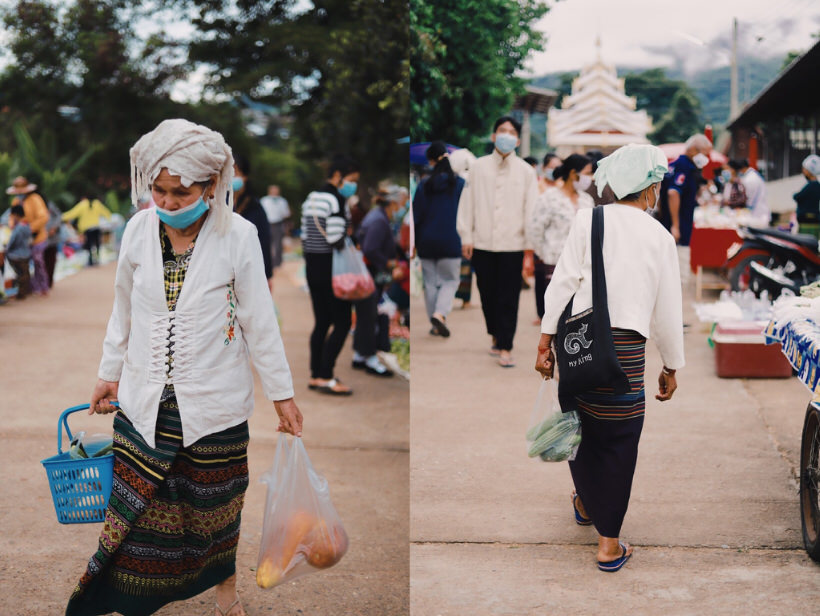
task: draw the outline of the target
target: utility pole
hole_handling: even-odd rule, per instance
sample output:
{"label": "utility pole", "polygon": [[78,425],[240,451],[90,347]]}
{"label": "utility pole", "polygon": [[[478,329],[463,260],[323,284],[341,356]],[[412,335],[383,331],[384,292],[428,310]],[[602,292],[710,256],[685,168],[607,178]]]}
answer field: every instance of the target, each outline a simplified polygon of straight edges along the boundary
{"label": "utility pole", "polygon": [[731,69],[730,86],[730,119],[734,119],[739,114],[738,89],[738,67],[737,50],[738,28],[738,23],[737,18],[733,18],[732,37]]}

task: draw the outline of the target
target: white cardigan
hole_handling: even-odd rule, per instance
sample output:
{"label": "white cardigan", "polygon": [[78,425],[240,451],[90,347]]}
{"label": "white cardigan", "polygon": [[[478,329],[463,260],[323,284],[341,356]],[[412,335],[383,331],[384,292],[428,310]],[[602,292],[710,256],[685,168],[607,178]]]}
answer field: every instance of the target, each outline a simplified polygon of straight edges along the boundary
{"label": "white cardigan", "polygon": [[[234,213],[230,232],[221,237],[214,228],[214,217],[209,215],[200,231],[174,312],[167,311],[158,215],[153,208],[136,213],[125,228],[117,268],[113,311],[108,324],[98,376],[105,381],[119,381],[119,405],[151,448],[155,446],[155,429],[160,397],[165,384],[174,384],[183,430],[183,446],[188,446],[204,436],[232,427],[249,418],[254,408],[253,378],[248,359],[251,354],[268,400],[283,400],[293,397],[292,380],[264,270],[256,226]],[[166,375],[169,334],[173,325],[174,361],[171,376]]]}
{"label": "white cardigan", "polygon": [[[636,207],[615,203],[604,206],[604,230],[603,253],[611,327],[636,331],[645,337],[654,339],[666,368],[676,369],[684,366],[682,299],[679,264],[675,240],[656,219]],[[555,334],[560,315],[574,294],[572,315],[592,307],[591,262],[591,226],[593,209],[584,209],[577,212],[562,253],[545,294],[545,312],[541,327],[542,333]]]}

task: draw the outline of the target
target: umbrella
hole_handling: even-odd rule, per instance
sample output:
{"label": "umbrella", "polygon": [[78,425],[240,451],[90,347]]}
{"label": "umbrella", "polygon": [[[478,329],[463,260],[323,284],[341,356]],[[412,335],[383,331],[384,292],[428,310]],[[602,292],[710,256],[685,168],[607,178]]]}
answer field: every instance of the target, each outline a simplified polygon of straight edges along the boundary
{"label": "umbrella", "polygon": [[[421,143],[415,143],[410,145],[409,149],[410,163],[417,165],[426,165],[428,162],[425,153],[431,142],[425,142]],[[461,148],[457,146],[446,144],[448,152],[452,152]]]}

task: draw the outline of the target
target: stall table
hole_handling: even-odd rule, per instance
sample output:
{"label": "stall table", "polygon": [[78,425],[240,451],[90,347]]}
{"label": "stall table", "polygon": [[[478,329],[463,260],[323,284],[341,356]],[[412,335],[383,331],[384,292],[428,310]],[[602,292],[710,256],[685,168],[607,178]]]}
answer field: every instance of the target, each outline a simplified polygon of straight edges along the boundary
{"label": "stall table", "polygon": [[722,268],[727,259],[727,252],[732,245],[743,241],[734,228],[725,228],[703,227],[696,224],[693,228],[690,240],[690,266],[692,271],[696,276],[696,300],[702,300],[702,288],[727,288],[727,283],[703,283],[703,268]]}

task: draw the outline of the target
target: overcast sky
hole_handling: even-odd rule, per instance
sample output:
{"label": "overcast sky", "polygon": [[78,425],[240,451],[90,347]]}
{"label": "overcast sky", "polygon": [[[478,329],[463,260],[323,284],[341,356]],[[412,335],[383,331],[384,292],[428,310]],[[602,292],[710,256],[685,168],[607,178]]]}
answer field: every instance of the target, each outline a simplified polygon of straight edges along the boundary
{"label": "overcast sky", "polygon": [[820,31],[820,0],[559,0],[549,0],[550,10],[536,27],[548,37],[544,52],[531,55],[527,63],[528,75],[540,75],[552,72],[577,70],[595,59],[595,38],[600,34],[603,61],[618,66],[645,67],[682,65],[687,72],[711,66],[728,65],[730,56],[732,19],[737,16],[739,39],[738,53],[764,57],[783,56],[790,50],[805,51],[818,41],[810,36]]}

